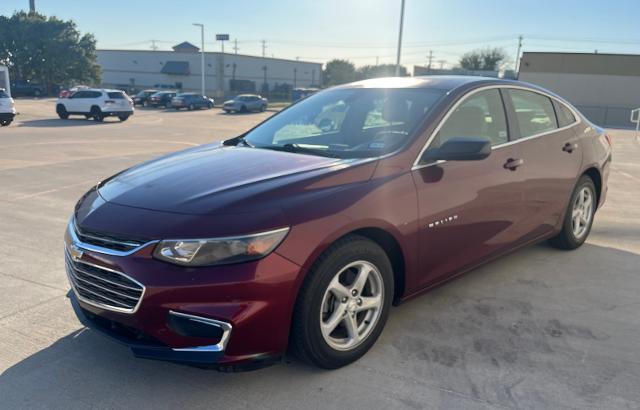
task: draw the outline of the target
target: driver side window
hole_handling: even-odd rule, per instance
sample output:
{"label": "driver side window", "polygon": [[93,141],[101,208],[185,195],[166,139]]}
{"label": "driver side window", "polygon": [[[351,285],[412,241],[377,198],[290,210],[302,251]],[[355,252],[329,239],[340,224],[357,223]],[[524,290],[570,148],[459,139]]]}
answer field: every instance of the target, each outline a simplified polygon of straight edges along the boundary
{"label": "driver side window", "polygon": [[504,107],[499,90],[495,89],[481,91],[470,96],[452,112],[437,134],[428,149],[438,148],[446,141],[455,137],[481,137],[488,138],[491,142],[493,146],[508,142],[508,136],[507,125]]}

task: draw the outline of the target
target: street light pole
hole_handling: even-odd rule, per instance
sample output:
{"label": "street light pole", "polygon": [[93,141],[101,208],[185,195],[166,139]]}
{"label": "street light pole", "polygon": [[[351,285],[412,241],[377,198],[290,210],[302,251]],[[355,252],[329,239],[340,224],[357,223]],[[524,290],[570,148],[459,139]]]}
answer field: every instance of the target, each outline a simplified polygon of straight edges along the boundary
{"label": "street light pole", "polygon": [[405,0],[401,0],[401,10],[400,17],[399,34],[398,41],[397,54],[395,72],[395,76],[399,76],[400,74],[400,67],[401,51],[402,43],[403,27]]}
{"label": "street light pole", "polygon": [[204,25],[199,23],[193,23],[194,26],[197,26],[201,28],[201,92],[204,97],[205,94],[205,61],[204,38]]}

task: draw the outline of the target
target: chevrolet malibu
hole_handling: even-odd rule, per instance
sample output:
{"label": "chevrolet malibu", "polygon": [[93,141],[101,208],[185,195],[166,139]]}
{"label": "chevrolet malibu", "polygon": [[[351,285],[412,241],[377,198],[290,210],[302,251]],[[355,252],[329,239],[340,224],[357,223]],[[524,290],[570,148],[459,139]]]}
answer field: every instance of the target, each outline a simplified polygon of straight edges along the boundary
{"label": "chevrolet malibu", "polygon": [[[79,200],[66,230],[65,260],[72,291],[69,295],[77,315],[87,326],[105,332],[131,348],[135,356],[230,369],[261,366],[279,359],[288,349],[313,365],[331,369],[349,364],[364,355],[380,336],[392,305],[398,304],[497,257],[545,239],[560,249],[577,249],[588,237],[596,211],[605,201],[611,158],[611,140],[564,99],[541,88],[519,82],[468,77],[418,77],[368,80],[328,89],[301,101],[235,138],[182,151],[132,167],[99,183]],[[317,120],[337,111],[331,127],[319,127]]]}

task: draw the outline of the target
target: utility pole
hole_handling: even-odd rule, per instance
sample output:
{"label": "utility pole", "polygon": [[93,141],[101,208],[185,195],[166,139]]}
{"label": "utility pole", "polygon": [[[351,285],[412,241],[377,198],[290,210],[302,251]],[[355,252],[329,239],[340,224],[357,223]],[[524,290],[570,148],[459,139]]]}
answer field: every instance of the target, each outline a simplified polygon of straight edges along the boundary
{"label": "utility pole", "polygon": [[432,64],[433,56],[433,50],[429,50],[428,63],[427,69],[429,74],[431,73]]}
{"label": "utility pole", "polygon": [[405,0],[401,0],[401,9],[400,18],[399,33],[397,50],[397,54],[395,72],[395,76],[399,76],[400,74],[401,46],[402,48],[402,36],[403,32],[404,16]]}
{"label": "utility pole", "polygon": [[262,39],[264,40],[261,40],[262,48],[262,57],[265,58],[266,56],[266,48],[267,48],[266,44],[266,40]]}
{"label": "utility pole", "polygon": [[151,50],[156,51],[158,48],[156,44],[157,40],[152,40],[154,39],[150,40],[151,42]]}
{"label": "utility pole", "polygon": [[35,0],[30,0],[29,3],[30,9],[30,13],[35,13],[36,11],[35,4]]}
{"label": "utility pole", "polygon": [[293,84],[293,88],[296,88],[297,84],[297,68],[294,68],[293,73],[294,73]]}
{"label": "utility pole", "polygon": [[514,67],[516,77],[518,79],[520,54],[522,47],[523,36],[521,34],[518,38],[518,45],[516,59]]}
{"label": "utility pole", "polygon": [[201,28],[201,90],[202,96],[206,95],[205,92],[205,61],[204,38],[204,25],[199,23],[193,23],[193,25]]}
{"label": "utility pole", "polygon": [[236,55],[238,54],[238,50],[239,50],[238,46],[238,42],[237,38],[235,39],[234,40],[234,45],[233,49]]}
{"label": "utility pole", "polygon": [[438,60],[438,62],[440,65],[440,70],[443,70],[444,68],[444,64],[448,61],[444,60]]}
{"label": "utility pole", "polygon": [[375,65],[378,66],[379,64],[379,56],[376,56],[376,61]]}

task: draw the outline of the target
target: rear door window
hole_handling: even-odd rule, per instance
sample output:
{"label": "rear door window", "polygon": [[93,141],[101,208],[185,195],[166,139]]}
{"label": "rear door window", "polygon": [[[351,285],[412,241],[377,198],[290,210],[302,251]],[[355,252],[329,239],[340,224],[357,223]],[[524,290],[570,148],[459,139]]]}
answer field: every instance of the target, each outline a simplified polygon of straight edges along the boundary
{"label": "rear door window", "polygon": [[521,138],[524,138],[555,130],[558,126],[555,113],[552,102],[550,98],[532,91],[509,89],[508,92],[515,111]]}

